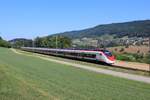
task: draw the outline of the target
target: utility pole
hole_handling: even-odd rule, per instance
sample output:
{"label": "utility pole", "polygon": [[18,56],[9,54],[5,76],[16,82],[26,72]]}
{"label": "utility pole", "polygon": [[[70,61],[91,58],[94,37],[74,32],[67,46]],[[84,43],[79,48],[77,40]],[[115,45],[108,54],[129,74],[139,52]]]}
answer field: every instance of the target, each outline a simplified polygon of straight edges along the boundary
{"label": "utility pole", "polygon": [[56,42],[56,50],[58,46],[58,41],[57,40],[58,38],[56,34],[56,39],[55,44]]}
{"label": "utility pole", "polygon": [[34,47],[34,38],[32,41],[32,47]]}
{"label": "utility pole", "polygon": [[25,40],[23,40],[23,47],[25,47]]}
{"label": "utility pole", "polygon": [[32,49],[33,47],[32,51],[34,52],[34,46],[35,48],[34,40],[33,38],[32,43]]}

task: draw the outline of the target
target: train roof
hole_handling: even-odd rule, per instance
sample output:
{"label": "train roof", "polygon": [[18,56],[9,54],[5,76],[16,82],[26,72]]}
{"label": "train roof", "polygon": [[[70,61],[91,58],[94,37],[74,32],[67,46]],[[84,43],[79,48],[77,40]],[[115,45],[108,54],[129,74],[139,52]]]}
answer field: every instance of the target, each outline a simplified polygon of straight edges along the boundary
{"label": "train roof", "polygon": [[42,48],[28,47],[21,47],[23,48],[32,49],[39,50],[43,50],[50,51],[48,50],[52,51],[56,51],[69,52],[82,52],[95,53],[99,53],[104,51],[105,50],[97,49],[92,50],[90,49],[60,49],[46,48]]}

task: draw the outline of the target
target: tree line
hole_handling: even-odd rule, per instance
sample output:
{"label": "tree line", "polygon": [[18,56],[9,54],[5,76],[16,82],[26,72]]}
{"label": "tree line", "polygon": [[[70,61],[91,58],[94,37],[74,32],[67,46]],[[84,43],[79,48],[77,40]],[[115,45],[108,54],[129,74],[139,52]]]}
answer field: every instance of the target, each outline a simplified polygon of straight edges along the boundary
{"label": "tree line", "polygon": [[70,48],[72,43],[70,38],[63,36],[46,36],[48,37],[44,37],[40,38],[40,37],[35,38],[34,42],[33,40],[34,44],[32,44],[36,47],[42,47],[57,48],[62,48],[60,49],[66,48]]}
{"label": "tree line", "polygon": [[71,39],[65,36],[60,36],[61,35],[57,36],[53,36],[41,37],[37,37],[33,40],[25,39],[22,38],[18,39],[14,39],[8,42],[10,42],[12,46],[12,47],[16,48],[25,47],[36,47],[51,48],[62,48],[60,49],[66,48],[70,48],[72,44],[72,43]]}

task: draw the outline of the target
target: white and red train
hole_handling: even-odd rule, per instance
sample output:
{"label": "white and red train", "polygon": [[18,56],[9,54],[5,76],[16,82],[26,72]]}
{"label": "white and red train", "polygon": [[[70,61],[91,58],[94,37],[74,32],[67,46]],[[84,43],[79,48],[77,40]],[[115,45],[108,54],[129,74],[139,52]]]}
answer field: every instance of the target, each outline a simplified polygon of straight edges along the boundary
{"label": "white and red train", "polygon": [[113,54],[112,56],[112,53],[107,50],[78,50],[62,49],[55,49],[45,48],[41,48],[25,47],[20,48],[25,51],[33,52],[38,53],[50,55],[54,55],[68,57],[81,59],[90,60],[102,62],[109,64],[113,64],[115,62],[115,58]]}

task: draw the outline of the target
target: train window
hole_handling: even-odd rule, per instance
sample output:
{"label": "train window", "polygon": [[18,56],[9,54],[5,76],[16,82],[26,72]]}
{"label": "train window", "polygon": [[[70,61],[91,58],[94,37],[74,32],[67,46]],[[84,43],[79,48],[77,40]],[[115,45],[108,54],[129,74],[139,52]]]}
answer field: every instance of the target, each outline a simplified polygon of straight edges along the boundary
{"label": "train window", "polygon": [[103,50],[103,53],[107,56],[111,57],[112,55],[112,53],[111,52],[107,50]]}
{"label": "train window", "polygon": [[93,54],[92,53],[91,58],[96,58],[96,56],[97,55]]}
{"label": "train window", "polygon": [[96,55],[94,54],[85,54],[82,56],[89,58],[96,58]]}
{"label": "train window", "polygon": [[59,54],[63,54],[64,53],[60,51],[56,52]]}
{"label": "train window", "polygon": [[74,56],[78,56],[78,54],[73,52],[65,52],[66,55]]}

